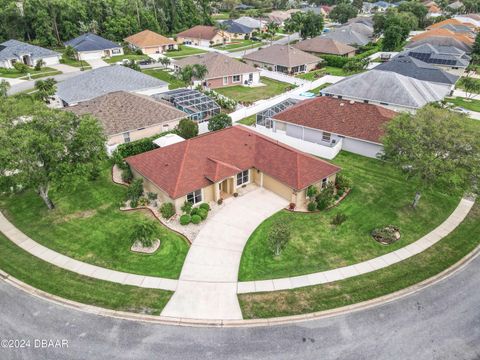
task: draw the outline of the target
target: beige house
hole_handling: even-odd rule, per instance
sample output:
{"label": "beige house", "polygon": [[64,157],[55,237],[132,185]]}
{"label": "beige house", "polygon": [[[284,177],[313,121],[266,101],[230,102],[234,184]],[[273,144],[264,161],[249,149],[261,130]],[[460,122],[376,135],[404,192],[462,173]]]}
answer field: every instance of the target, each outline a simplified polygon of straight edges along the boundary
{"label": "beige house", "polygon": [[295,74],[308,72],[316,68],[316,66],[323,60],[313,55],[288,45],[280,45],[276,44],[259,50],[246,55],[243,58],[246,63],[255,66],[278,72],[290,74]]}
{"label": "beige house", "polygon": [[138,49],[142,51],[145,55],[154,54],[162,54],[169,50],[173,50],[178,48],[176,41],[168,38],[149,30],[146,30],[130,36],[124,39],[125,42],[128,43],[131,48],[136,50]]}
{"label": "beige house", "polygon": [[333,55],[349,57],[355,56],[356,48],[322,36],[318,36],[313,38],[307,39],[299,42],[292,46],[298,49],[318,56],[323,55]]}
{"label": "beige house", "polygon": [[193,27],[178,34],[176,39],[179,44],[192,45],[206,47],[230,42],[234,35],[226,31],[222,31],[218,30],[215,26],[210,26],[198,25]]}
{"label": "beige house", "polygon": [[233,195],[241,188],[250,185],[263,187],[281,196],[298,207],[304,207],[307,201],[306,189],[311,185],[321,188],[334,181],[340,168],[327,162],[277,142],[241,126],[234,126],[223,130],[209,133],[172,145],[127,158],[127,162],[130,166],[135,177],[143,179],[145,191],[157,193],[160,201],[173,203],[178,213],[186,200],[196,205],[202,203],[217,202]]}
{"label": "beige house", "polygon": [[100,121],[107,137],[107,149],[112,150],[120,144],[145,138],[150,137],[163,132],[173,130],[180,120],[187,117],[187,114],[165,103],[157,101],[147,96],[121,91],[117,91],[101,96],[88,101],[82,102],[77,105],[65,108],[65,110],[72,112],[78,115],[92,115]]}

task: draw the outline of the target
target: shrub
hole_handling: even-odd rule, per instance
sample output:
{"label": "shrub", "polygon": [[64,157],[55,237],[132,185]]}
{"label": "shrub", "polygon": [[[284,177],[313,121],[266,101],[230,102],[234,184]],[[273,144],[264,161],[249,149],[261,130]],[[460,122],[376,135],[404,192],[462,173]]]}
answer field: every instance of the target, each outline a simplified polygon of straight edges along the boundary
{"label": "shrub", "polygon": [[342,68],[351,60],[347,57],[340,56],[334,55],[323,55],[321,56],[325,61],[325,65],[328,66]]}
{"label": "shrub", "polygon": [[202,220],[202,218],[198,215],[193,215],[191,218],[191,222],[196,225],[200,223]]}
{"label": "shrub", "polygon": [[238,197],[239,194],[236,192],[234,193],[233,194],[234,197]]}
{"label": "shrub", "polygon": [[372,237],[377,241],[384,244],[390,244],[396,241],[400,238],[399,229],[399,228],[393,225],[388,225],[387,227],[374,229],[372,232]]}
{"label": "shrub", "polygon": [[334,197],[334,189],[332,184],[331,183],[319,193],[316,198],[317,205],[317,209],[319,210],[323,210],[330,206],[332,204]]}
{"label": "shrub", "polygon": [[289,208],[290,210],[294,210],[296,208],[296,204],[294,203],[289,203]]}
{"label": "shrub", "polygon": [[346,221],[347,217],[345,214],[341,213],[338,213],[332,218],[331,223],[332,225],[336,225],[336,226],[340,225],[344,222]]}
{"label": "shrub", "polygon": [[160,213],[161,213],[163,218],[168,219],[175,215],[175,208],[173,204],[169,202],[167,203],[163,203],[160,208]]}
{"label": "shrub", "polygon": [[211,131],[215,131],[223,129],[232,126],[232,120],[230,116],[226,114],[222,113],[212,116],[208,123],[208,130]]}
{"label": "shrub", "polygon": [[184,226],[189,224],[191,221],[191,216],[187,214],[185,214],[181,216],[179,222],[180,220],[180,224]]}
{"label": "shrub", "polygon": [[138,199],[134,199],[136,200],[131,200],[130,203],[130,207],[132,208],[136,208],[138,205]]}
{"label": "shrub", "polygon": [[142,153],[152,150],[158,147],[153,143],[151,137],[127,143],[121,144],[117,147],[116,151],[119,154],[114,156],[115,161],[118,157],[123,160],[124,158]]}
{"label": "shrub", "polygon": [[135,224],[130,235],[132,243],[135,243],[136,241],[140,241],[143,247],[151,247],[157,235],[157,229],[156,225],[152,222],[143,221]]}
{"label": "shrub", "polygon": [[197,214],[202,218],[200,219],[204,220],[206,219],[208,215],[208,211],[204,209],[199,208]]}
{"label": "shrub", "polygon": [[25,74],[27,73],[29,69],[28,66],[23,63],[19,62],[17,62],[13,64],[13,67],[19,72],[23,74]]}
{"label": "shrub", "polygon": [[345,192],[343,189],[340,189],[337,191],[337,196],[338,194],[340,198]]}
{"label": "shrub", "polygon": [[318,190],[316,186],[310,185],[307,189],[307,194],[306,192],[307,197],[312,198],[313,198],[318,194]]}
{"label": "shrub", "polygon": [[287,244],[290,238],[290,228],[288,222],[278,220],[273,223],[268,235],[268,240],[269,244],[274,256],[279,256],[281,252]]}
{"label": "shrub", "polygon": [[152,201],[157,200],[158,196],[156,193],[152,192],[148,192],[147,195],[147,199],[148,197],[149,201]]}
{"label": "shrub", "polygon": [[218,205],[222,205],[223,201],[223,200],[221,197],[217,202]]}
{"label": "shrub", "polygon": [[140,196],[138,203],[139,201],[140,206],[144,206],[148,205],[149,202],[147,198],[142,196],[141,198]]}
{"label": "shrub", "polygon": [[202,209],[207,210],[205,211],[210,211],[210,207],[208,203],[203,203],[201,204],[200,204],[199,208]]}
{"label": "shrub", "polygon": [[190,213],[192,210],[193,204],[191,202],[185,201],[181,208],[182,212],[186,214],[190,214]]}
{"label": "shrub", "polygon": [[196,215],[198,214],[199,208],[192,208],[190,212],[190,214],[191,216]]}
{"label": "shrub", "polygon": [[177,134],[185,139],[189,139],[194,137],[198,135],[198,123],[194,121],[187,118],[180,120],[179,124],[177,125],[176,130]]}
{"label": "shrub", "polygon": [[339,200],[340,196],[337,194],[335,194],[334,198],[336,201]]}
{"label": "shrub", "polygon": [[127,165],[126,167],[122,169],[121,177],[123,182],[127,183],[131,183],[131,182],[133,179],[133,174],[130,167]]}
{"label": "shrub", "polygon": [[141,179],[134,179],[130,185],[127,190],[127,199],[130,199],[133,203],[134,201],[137,203],[143,193],[143,180]]}
{"label": "shrub", "polygon": [[345,191],[347,189],[351,188],[352,184],[352,181],[346,176],[341,173],[338,173],[336,176],[336,180],[335,182],[337,189]]}
{"label": "shrub", "polygon": [[309,202],[307,206],[308,211],[312,211],[311,212],[316,210],[317,208],[317,203],[315,202]]}

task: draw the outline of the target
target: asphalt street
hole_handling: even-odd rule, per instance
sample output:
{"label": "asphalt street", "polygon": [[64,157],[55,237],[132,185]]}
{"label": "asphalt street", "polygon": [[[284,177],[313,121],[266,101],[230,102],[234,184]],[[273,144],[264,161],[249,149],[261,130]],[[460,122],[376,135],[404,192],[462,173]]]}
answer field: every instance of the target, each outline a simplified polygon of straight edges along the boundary
{"label": "asphalt street", "polygon": [[[0,340],[30,340],[30,347],[20,349],[0,348],[0,359],[237,359],[389,359],[480,359],[480,257],[476,257],[467,267],[444,280],[407,297],[369,309],[335,317],[284,326],[248,328],[201,328],[158,325],[97,316],[70,309],[32,296],[0,280]],[[69,347],[44,349],[38,346],[42,340],[67,341]]]}

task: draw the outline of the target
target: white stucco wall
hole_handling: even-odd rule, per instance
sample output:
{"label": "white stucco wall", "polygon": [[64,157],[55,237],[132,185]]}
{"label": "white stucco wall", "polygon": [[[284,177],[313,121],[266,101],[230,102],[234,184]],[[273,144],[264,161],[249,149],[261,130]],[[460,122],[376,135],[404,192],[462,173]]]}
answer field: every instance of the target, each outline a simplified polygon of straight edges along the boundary
{"label": "white stucco wall", "polygon": [[342,151],[343,150],[364,156],[372,158],[376,158],[378,153],[383,152],[383,146],[379,144],[375,144],[347,137],[343,139]]}

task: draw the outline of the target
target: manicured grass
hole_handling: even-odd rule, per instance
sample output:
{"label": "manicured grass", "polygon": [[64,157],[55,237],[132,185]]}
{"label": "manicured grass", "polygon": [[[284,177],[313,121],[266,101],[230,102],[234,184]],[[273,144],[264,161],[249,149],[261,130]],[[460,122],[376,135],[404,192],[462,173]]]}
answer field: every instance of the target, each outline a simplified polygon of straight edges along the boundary
{"label": "manicured grass", "polygon": [[[307,73],[297,75],[296,77],[307,80],[313,81],[327,74],[337,76],[343,76],[343,77],[352,75],[357,73],[349,73],[345,72],[342,68],[327,66],[326,67],[319,69],[311,71]],[[362,72],[366,70],[361,71]]]}
{"label": "manicured grass", "polygon": [[363,275],[327,284],[301,288],[295,290],[239,295],[239,299],[243,315],[245,319],[285,316],[326,310],[365,301],[397,291],[427,279],[450,267],[474,249],[480,242],[480,206],[476,204],[462,224],[449,235],[427,250],[411,258],[377,271]]}
{"label": "manicured grass", "polygon": [[[244,250],[239,271],[239,279],[243,281],[287,277],[323,271],[353,264],[379,256],[400,248],[417,240],[442,223],[457,206],[460,196],[444,189],[432,188],[423,192],[418,208],[414,210],[410,205],[416,190],[414,184],[410,183],[400,171],[381,161],[345,152],[341,152],[333,162],[341,167],[344,174],[353,180],[353,190],[337,207],[330,210],[314,213],[296,213],[281,211],[263,222],[252,234]],[[290,241],[280,256],[274,257],[268,246],[267,237],[274,219],[289,223],[291,230]],[[391,224],[399,226],[402,238],[392,245],[384,246],[373,240],[370,234],[372,230]],[[341,212],[347,216],[347,220],[340,226],[331,225],[332,217]]]}
{"label": "manicured grass", "polygon": [[95,279],[64,270],[48,263],[33,256],[17,246],[0,233],[0,268],[12,276],[36,288],[57,296],[74,301],[115,310],[141,313],[146,314],[159,315],[171,296],[173,292],[156,289],[148,289],[114,283]]}
{"label": "manicured grass", "polygon": [[244,125],[251,126],[256,123],[256,114],[254,114],[239,121],[237,122]]}
{"label": "manicured grass", "polygon": [[166,82],[169,83],[169,90],[185,87],[185,84],[180,80],[167,71],[159,69],[148,69],[141,71],[149,75]]}
{"label": "manicured grass", "polygon": [[[97,180],[81,185],[76,189],[66,189],[50,194],[57,208],[49,212],[39,197],[32,191],[26,191],[20,194],[0,197],[0,207],[6,216],[22,231],[36,241],[54,250],[78,260],[111,269],[127,272],[175,279],[179,276],[188,248],[187,241],[151,218],[150,212],[144,211],[123,212],[118,209],[126,198],[126,188],[112,183],[110,179],[110,170],[106,167]],[[134,224],[149,218],[157,224],[161,245],[159,250],[153,255],[146,255],[130,252],[131,243],[130,234]]]}
{"label": "manicured grass", "polygon": [[149,59],[150,58],[146,55],[130,54],[125,54],[123,55],[113,56],[109,58],[105,58],[104,61],[110,64],[112,64],[125,60],[132,60],[137,61]]}
{"label": "manicured grass", "polygon": [[285,92],[294,87],[294,85],[278,81],[263,77],[261,77],[260,81],[267,86],[251,87],[241,86],[241,85],[215,89],[215,91],[227,97],[239,102],[243,102],[250,103],[263,99],[267,99]]}
{"label": "manicured grass", "polygon": [[316,69],[318,70],[313,70],[309,72],[296,75],[296,77],[306,80],[313,81],[324,76],[325,74],[325,70],[323,69]]}
{"label": "manicured grass", "polygon": [[[461,77],[457,83],[456,84],[456,88],[459,89],[465,90],[464,83],[464,81],[465,77]],[[473,81],[477,83],[477,85],[480,85],[480,79],[472,78]]]}
{"label": "manicured grass", "polygon": [[224,13],[220,13],[212,14],[212,18],[215,20],[228,20],[230,18],[230,14],[227,12],[222,12]]}
{"label": "manicured grass", "polygon": [[316,94],[317,94],[323,89],[333,84],[330,83],[325,83],[309,91]]}
{"label": "manicured grass", "polygon": [[171,58],[177,58],[206,53],[206,51],[201,50],[184,45],[179,45],[179,46],[178,50],[173,50],[165,52],[167,56]]}
{"label": "manicured grass", "polygon": [[264,43],[260,41],[246,40],[235,40],[234,42],[216,47],[218,49],[225,50],[231,52],[254,48],[264,45]]}
{"label": "manicured grass", "polygon": [[80,60],[71,59],[64,56],[63,56],[61,60],[61,63],[67,65],[75,67],[77,67],[85,69],[91,69],[91,67],[86,61]]}
{"label": "manicured grass", "polygon": [[50,76],[61,74],[61,72],[53,68],[48,67],[44,67],[37,71],[33,68],[29,68],[27,73],[21,73],[15,69],[10,69],[0,68],[0,77],[9,78],[23,78],[28,79],[28,74],[29,72],[32,79],[41,78],[41,77]]}
{"label": "manicured grass", "polygon": [[449,103],[452,103],[456,106],[462,107],[468,110],[474,111],[476,112],[480,112],[480,100],[471,99],[467,99],[460,97],[456,97],[454,98],[446,98],[445,101]]}

